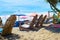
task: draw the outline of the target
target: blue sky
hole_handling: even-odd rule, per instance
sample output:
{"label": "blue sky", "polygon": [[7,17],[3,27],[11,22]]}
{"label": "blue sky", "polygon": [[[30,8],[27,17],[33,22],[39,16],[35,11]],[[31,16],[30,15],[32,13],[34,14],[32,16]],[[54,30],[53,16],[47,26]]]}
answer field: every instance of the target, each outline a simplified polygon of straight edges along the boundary
{"label": "blue sky", "polygon": [[3,15],[12,14],[17,11],[19,10],[23,13],[28,12],[26,13],[33,12],[46,12],[51,10],[50,7],[50,5],[44,0],[0,0],[0,15]]}

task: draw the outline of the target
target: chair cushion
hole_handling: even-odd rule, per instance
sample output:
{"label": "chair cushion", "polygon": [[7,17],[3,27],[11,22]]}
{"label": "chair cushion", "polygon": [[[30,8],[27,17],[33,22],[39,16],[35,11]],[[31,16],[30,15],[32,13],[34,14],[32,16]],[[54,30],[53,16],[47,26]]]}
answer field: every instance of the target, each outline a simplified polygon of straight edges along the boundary
{"label": "chair cushion", "polygon": [[20,26],[24,28],[28,28],[31,27],[27,24],[24,24]]}

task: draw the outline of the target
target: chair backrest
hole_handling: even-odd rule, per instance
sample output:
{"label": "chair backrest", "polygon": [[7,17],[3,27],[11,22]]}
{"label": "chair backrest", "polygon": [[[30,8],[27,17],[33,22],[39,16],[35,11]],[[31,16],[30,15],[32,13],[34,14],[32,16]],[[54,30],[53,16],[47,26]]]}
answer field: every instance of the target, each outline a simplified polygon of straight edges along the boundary
{"label": "chair backrest", "polygon": [[41,16],[39,17],[35,26],[36,27],[38,27],[40,22],[42,21],[43,15],[39,15]]}
{"label": "chair backrest", "polygon": [[12,26],[13,27],[16,20],[16,15],[11,15],[7,20],[3,28],[2,35],[4,35],[11,34],[12,30]]}
{"label": "chair backrest", "polygon": [[39,27],[38,28],[42,27],[42,25],[44,22],[47,16],[48,15],[45,15],[44,18],[42,14],[39,18],[39,20],[36,25],[35,27]]}
{"label": "chair backrest", "polygon": [[34,16],[34,17],[30,24],[30,28],[33,28],[35,23],[36,23],[36,22],[38,15]]}
{"label": "chair backrest", "polygon": [[44,22],[47,16],[48,15],[45,15],[40,23],[40,25],[41,27]]}

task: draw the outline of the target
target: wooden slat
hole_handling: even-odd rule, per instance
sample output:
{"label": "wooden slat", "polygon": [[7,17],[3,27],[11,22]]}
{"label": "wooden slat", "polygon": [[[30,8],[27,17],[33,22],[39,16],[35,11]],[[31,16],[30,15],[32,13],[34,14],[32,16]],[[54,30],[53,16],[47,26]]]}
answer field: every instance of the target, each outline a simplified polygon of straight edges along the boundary
{"label": "wooden slat", "polygon": [[41,27],[44,22],[47,16],[48,15],[45,15],[40,24]]}
{"label": "wooden slat", "polygon": [[2,34],[3,35],[11,34],[12,30],[12,26],[13,27],[16,20],[16,15],[11,15],[7,20],[4,26]]}
{"label": "wooden slat", "polygon": [[42,20],[43,16],[44,15],[40,15],[40,17],[39,17],[35,26],[36,27],[38,27],[41,20]]}
{"label": "wooden slat", "polygon": [[33,27],[36,22],[38,15],[34,16],[34,17],[30,24],[30,28],[34,28]]}

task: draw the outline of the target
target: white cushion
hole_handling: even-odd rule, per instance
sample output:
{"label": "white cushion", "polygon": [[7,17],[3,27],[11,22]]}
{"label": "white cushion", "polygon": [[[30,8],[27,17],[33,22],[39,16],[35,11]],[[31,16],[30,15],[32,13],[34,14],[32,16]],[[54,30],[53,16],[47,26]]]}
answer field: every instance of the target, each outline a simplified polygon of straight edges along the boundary
{"label": "white cushion", "polygon": [[27,24],[20,25],[24,28],[29,28],[29,25],[28,24]]}

